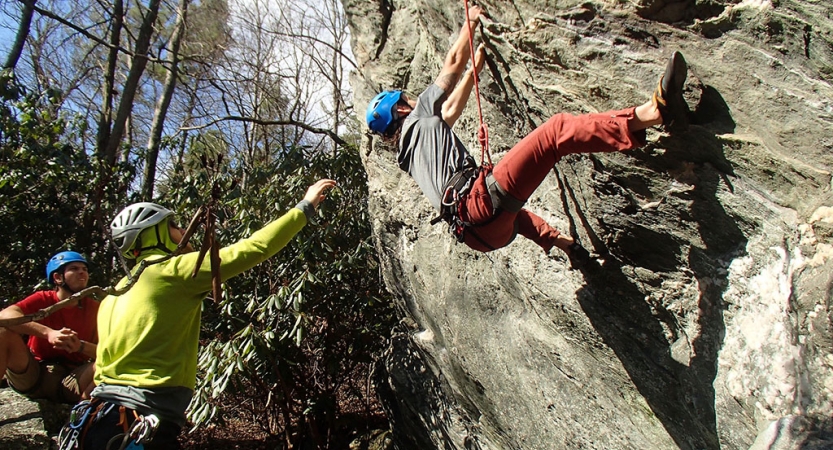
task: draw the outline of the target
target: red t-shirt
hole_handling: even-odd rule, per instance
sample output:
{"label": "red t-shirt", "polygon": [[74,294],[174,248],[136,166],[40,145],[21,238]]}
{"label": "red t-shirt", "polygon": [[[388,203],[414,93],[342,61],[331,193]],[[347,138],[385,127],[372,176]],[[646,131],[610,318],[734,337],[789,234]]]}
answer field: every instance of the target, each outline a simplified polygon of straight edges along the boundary
{"label": "red t-shirt", "polygon": [[[68,306],[36,322],[56,330],[68,328],[76,332],[81,340],[94,343],[98,342],[96,320],[99,303],[89,298],[83,298],[80,303],[81,307],[75,306]],[[28,346],[36,359],[40,361],[80,363],[85,362],[88,358],[80,353],[68,353],[62,350],[54,349],[47,339],[30,336],[28,342]],[[26,314],[31,314],[59,302],[56,291],[39,291],[14,304]]]}

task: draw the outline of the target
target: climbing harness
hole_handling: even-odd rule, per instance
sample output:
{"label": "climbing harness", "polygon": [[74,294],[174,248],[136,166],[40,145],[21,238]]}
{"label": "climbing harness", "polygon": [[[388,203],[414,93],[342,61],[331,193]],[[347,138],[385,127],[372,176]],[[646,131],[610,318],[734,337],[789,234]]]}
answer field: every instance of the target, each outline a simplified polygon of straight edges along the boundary
{"label": "climbing harness", "polygon": [[[488,250],[495,250],[496,248],[485,240],[475,231],[476,228],[487,225],[493,221],[498,215],[499,204],[495,204],[495,212],[489,220],[476,224],[463,220],[465,216],[463,199],[470,191],[483,170],[487,171],[486,180],[490,178],[491,166],[481,167],[469,166],[454,174],[444,187],[440,207],[440,214],[431,220],[431,226],[442,220],[448,223],[451,234],[455,236],[456,240],[461,243],[465,242],[467,237],[471,237]],[[496,198],[490,190],[490,197]]]}
{"label": "climbing harness", "polygon": [[[144,448],[144,444],[152,441],[160,425],[160,419],[155,414],[141,415],[128,408],[94,398],[93,400],[86,400],[79,403],[72,408],[69,421],[61,430],[58,438],[59,450],[83,450],[83,441],[90,428],[109,414],[114,408],[118,408],[119,418],[117,425],[121,427],[122,432],[117,433],[111,437],[105,446],[106,450],[138,450]],[[134,420],[128,427],[128,410],[132,413]]]}
{"label": "climbing harness", "polygon": [[456,238],[458,242],[464,242],[464,233],[466,228],[473,225],[462,220],[461,209],[463,205],[460,201],[471,189],[478,176],[481,169],[478,167],[469,166],[455,173],[452,177],[446,184],[444,188],[440,206],[440,214],[431,220],[431,226],[442,220],[446,221],[449,225],[449,230]]}

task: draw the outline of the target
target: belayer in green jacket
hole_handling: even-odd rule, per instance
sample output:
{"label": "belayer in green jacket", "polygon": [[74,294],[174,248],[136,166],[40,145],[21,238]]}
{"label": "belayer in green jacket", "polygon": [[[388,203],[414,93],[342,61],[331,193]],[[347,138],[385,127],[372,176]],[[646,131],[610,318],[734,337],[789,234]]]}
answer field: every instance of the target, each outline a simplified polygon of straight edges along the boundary
{"label": "belayer in green jacket", "polygon": [[[152,428],[152,440],[143,439],[144,449],[177,448],[177,436],[185,421],[185,412],[195,388],[202,300],[212,290],[212,275],[207,256],[195,278],[191,276],[199,254],[192,251],[146,267],[130,291],[120,296],[109,296],[102,301],[98,317],[100,342],[96,361],[95,388],[92,393],[94,409],[99,417],[88,429],[83,444],[83,449],[103,449],[111,439],[131,433],[125,429],[135,420],[141,422],[131,430],[136,434]],[[276,254],[312,219],[316,207],[324,198],[323,191],[334,186],[336,181],[324,179],[312,185],[301,202],[287,213],[246,238],[219,250],[220,272],[223,281],[242,273]],[[124,255],[138,262],[162,258],[174,251],[184,232],[175,222],[171,211],[152,203],[138,203],[129,206],[119,213],[111,224],[113,238]],[[127,279],[123,279],[117,287],[127,285]],[[118,425],[126,416],[127,424]]]}

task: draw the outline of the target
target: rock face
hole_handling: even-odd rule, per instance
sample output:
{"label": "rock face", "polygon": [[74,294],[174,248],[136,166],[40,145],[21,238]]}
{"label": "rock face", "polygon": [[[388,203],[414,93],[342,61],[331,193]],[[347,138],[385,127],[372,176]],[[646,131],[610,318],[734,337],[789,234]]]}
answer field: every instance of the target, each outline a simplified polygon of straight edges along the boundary
{"label": "rock face", "polygon": [[[688,132],[676,134],[650,129],[646,146],[626,153],[565,156],[526,205],[562,231],[579,237],[596,258],[584,271],[572,271],[562,254],[547,255],[525,238],[487,255],[456,244],[443,225],[430,226],[434,211],[409,176],[398,169],[394,153],[376,138],[363,141],[375,238],[388,288],[397,296],[404,326],[377,370],[377,382],[389,413],[398,449],[494,449],[788,449],[833,447],[833,336],[831,304],[833,289],[833,85],[833,5],[827,0],[591,0],[481,0],[488,17],[475,38],[487,46],[489,59],[480,84],[494,161],[552,114],[598,112],[638,105],[648,99],[672,51],[681,50],[690,66],[685,95],[692,116]],[[463,2],[429,1],[344,0],[359,69],[351,80],[360,117],[371,96],[386,88],[401,88],[415,96],[433,82],[463,20]],[[474,98],[454,128],[478,160],[477,117]]]}
{"label": "rock face", "polygon": [[0,389],[0,449],[9,450],[36,450],[58,448],[56,437],[67,419],[70,409],[69,405],[56,404],[42,400],[35,401],[28,399],[17,393],[13,389],[5,387]]}

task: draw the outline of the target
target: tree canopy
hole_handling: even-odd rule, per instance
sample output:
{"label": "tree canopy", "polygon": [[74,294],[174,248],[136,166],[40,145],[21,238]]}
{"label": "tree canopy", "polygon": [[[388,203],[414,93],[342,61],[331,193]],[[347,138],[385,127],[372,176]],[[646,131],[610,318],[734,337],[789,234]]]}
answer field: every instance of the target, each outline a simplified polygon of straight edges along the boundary
{"label": "tree canopy", "polygon": [[[109,238],[109,220],[123,207],[135,201],[155,201],[176,211],[185,221],[214,194],[219,205],[217,239],[225,245],[246,236],[296,204],[309,184],[321,177],[337,179],[339,187],[320,208],[320,225],[307,228],[282,254],[224,285],[224,297],[205,302],[199,386],[190,411],[195,426],[222,421],[227,414],[242,415],[289,447],[308,444],[325,449],[347,433],[340,417],[348,413],[378,418],[379,411],[366,380],[374,352],[380,349],[395,318],[378,275],[378,265],[369,237],[366,179],[355,143],[359,132],[345,81],[345,68],[353,66],[347,46],[347,26],[338,1],[295,2],[287,0],[237,2],[214,0],[76,2],[4,1],[3,24],[17,38],[2,47],[7,56],[0,83],[0,294],[5,307],[46,283],[43,268],[51,254],[69,249],[84,253],[93,265],[90,284],[113,285],[123,271]],[[204,161],[222,161],[209,171]]]}

